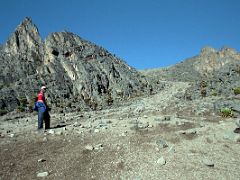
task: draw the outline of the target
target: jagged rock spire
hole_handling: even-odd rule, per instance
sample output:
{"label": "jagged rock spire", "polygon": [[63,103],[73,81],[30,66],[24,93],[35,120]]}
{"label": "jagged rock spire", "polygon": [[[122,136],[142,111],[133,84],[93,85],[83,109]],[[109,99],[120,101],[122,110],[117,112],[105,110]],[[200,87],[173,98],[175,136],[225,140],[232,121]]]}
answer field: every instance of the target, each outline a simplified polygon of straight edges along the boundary
{"label": "jagged rock spire", "polygon": [[21,53],[26,53],[30,51],[36,52],[40,52],[42,50],[41,47],[42,41],[38,31],[38,29],[35,24],[34,25],[31,19],[32,18],[26,17],[17,27],[15,31],[10,37],[7,41],[7,42],[4,48],[5,52],[12,54]]}

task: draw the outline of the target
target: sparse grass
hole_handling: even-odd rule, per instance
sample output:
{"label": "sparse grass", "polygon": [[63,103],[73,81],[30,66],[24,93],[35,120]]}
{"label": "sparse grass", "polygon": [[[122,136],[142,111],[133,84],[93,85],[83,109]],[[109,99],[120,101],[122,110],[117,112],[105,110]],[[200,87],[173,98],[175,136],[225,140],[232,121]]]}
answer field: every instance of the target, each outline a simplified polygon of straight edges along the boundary
{"label": "sparse grass", "polygon": [[106,101],[107,102],[107,106],[108,104],[109,106],[113,104],[113,99],[111,95],[109,94]]}
{"label": "sparse grass", "polygon": [[218,95],[216,91],[214,89],[211,93],[212,96],[217,96]]}
{"label": "sparse grass", "polygon": [[21,106],[19,106],[16,108],[17,112],[24,112],[25,111],[25,107],[24,107],[20,105]]}
{"label": "sparse grass", "polygon": [[207,96],[207,92],[205,88],[201,88],[200,92],[202,97],[206,97]]}
{"label": "sparse grass", "polygon": [[26,107],[28,103],[27,98],[24,96],[20,96],[18,99],[20,103],[20,106]]}
{"label": "sparse grass", "polygon": [[201,81],[200,84],[201,89],[202,88],[206,88],[207,86],[207,82],[205,81]]}
{"label": "sparse grass", "polygon": [[216,91],[212,91],[211,95],[213,96],[217,96],[217,92]]}
{"label": "sparse grass", "polygon": [[225,107],[220,110],[222,117],[232,117],[233,115],[232,109],[227,107]]}
{"label": "sparse grass", "polygon": [[240,94],[240,87],[235,87],[237,88],[233,88],[234,94],[236,95]]}

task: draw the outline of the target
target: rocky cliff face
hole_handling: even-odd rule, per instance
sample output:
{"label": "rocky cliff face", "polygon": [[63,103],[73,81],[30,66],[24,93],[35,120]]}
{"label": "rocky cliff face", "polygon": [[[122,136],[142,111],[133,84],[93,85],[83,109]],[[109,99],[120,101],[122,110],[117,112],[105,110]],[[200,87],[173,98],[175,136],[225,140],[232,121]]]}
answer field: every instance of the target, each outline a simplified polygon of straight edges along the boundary
{"label": "rocky cliff face", "polygon": [[150,81],[156,82],[160,80],[174,81],[191,82],[192,84],[187,96],[189,99],[202,97],[203,96],[214,96],[221,95],[226,96],[235,95],[234,89],[240,87],[240,54],[233,49],[225,47],[220,50],[219,51],[213,48],[209,47],[204,47],[201,51],[199,55],[192,58],[187,59],[184,61],[173,66],[166,68],[144,71],[143,74],[148,76],[152,80]]}
{"label": "rocky cliff face", "polygon": [[16,29],[7,42],[0,50],[0,110],[9,111],[16,109],[22,110],[31,105],[34,97],[41,86],[45,84],[48,88],[48,103],[55,107],[76,109],[80,110],[86,108],[90,108],[94,109],[101,108],[119,101],[144,94],[150,92],[152,88],[144,76],[128,65],[123,61],[113,55],[103,48],[85,40],[74,34],[69,32],[59,32],[50,34],[43,42],[41,39],[37,28],[32,22],[30,18],[26,18]]}

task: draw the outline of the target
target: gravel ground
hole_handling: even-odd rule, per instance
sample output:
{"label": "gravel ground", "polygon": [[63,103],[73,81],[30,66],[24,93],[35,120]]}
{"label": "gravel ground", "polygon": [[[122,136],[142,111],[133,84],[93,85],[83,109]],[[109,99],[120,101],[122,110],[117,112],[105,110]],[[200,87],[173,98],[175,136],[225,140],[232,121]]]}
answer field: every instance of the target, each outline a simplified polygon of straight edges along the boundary
{"label": "gravel ground", "polygon": [[186,83],[178,83],[174,82],[167,85],[163,91],[149,97],[135,99],[123,106],[106,110],[89,112],[62,114],[51,114],[51,123],[52,129],[44,132],[36,132],[37,116],[33,114],[25,116],[18,115],[14,117],[2,116],[0,123],[1,168],[0,179],[38,179],[38,176],[46,176],[45,179],[132,179],[136,180],[147,179],[240,179],[240,139],[239,134],[233,132],[236,127],[236,118],[223,118],[209,111],[213,99],[205,99],[188,102],[177,99],[175,94],[182,93],[190,86]]}

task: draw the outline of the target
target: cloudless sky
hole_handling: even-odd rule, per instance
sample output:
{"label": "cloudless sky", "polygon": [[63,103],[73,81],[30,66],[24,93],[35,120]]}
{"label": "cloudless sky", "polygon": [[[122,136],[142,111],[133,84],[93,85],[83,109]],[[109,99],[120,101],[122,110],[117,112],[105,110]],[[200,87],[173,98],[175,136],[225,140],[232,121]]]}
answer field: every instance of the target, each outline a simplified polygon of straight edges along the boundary
{"label": "cloudless sky", "polygon": [[56,32],[65,30],[73,32],[81,37],[105,48],[114,54],[123,59],[130,65],[138,69],[144,69],[162,67],[172,65],[185,59],[199,54],[201,48],[207,45],[218,49],[224,46],[228,46],[240,51],[240,0],[36,0],[0,0],[0,44],[4,44],[9,36],[26,16],[31,17],[33,21],[38,27],[41,37],[44,38],[51,32]]}

